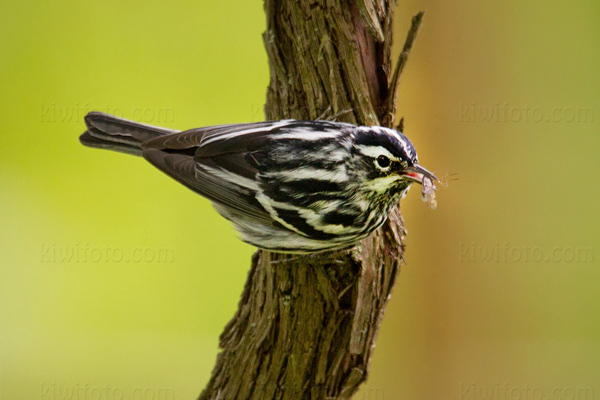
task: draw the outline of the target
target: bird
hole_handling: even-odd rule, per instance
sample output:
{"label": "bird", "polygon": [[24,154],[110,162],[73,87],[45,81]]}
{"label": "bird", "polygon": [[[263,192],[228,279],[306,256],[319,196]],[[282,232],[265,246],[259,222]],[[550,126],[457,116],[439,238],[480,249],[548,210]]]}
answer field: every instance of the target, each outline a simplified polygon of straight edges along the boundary
{"label": "bird", "polygon": [[348,248],[365,238],[385,222],[391,209],[405,196],[412,183],[437,180],[434,174],[420,166],[415,148],[404,134],[394,129],[376,126],[358,126],[348,123],[322,120],[304,121],[290,119],[203,127],[181,131],[148,125],[93,110],[84,117],[87,129],[80,137],[80,142],[87,147],[106,149],[143,157],[152,165],[210,201],[218,213],[231,222],[241,240],[258,248],[274,252],[303,254]]}

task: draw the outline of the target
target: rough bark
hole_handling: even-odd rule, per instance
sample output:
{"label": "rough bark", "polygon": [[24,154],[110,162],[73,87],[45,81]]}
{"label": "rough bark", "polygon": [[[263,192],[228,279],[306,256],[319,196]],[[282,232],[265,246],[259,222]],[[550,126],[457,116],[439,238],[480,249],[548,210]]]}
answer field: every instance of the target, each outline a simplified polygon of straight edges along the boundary
{"label": "rough bark", "polygon": [[[288,255],[259,251],[254,255],[247,282],[236,314],[226,327],[220,338],[220,352],[211,379],[199,399],[349,399],[367,377],[372,353],[383,313],[402,261],[404,229],[399,209],[395,209],[384,226],[352,249],[306,256]],[[267,27],[264,39],[269,58],[271,76],[265,111],[267,120],[290,118],[312,120],[326,114],[339,120],[357,124],[392,126],[394,118],[399,77],[419,26],[422,13],[415,17],[396,71],[392,75],[390,59],[394,2],[390,0],[265,0]]]}

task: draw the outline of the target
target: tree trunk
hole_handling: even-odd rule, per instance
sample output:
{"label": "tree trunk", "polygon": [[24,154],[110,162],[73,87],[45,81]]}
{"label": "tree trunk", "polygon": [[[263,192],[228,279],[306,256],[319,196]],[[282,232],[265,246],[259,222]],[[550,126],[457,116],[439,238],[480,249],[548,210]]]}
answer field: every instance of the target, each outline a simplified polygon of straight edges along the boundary
{"label": "tree trunk", "polygon": [[[220,352],[211,379],[199,399],[349,399],[367,377],[372,353],[384,310],[402,261],[404,229],[399,209],[394,209],[385,225],[352,249],[306,256],[288,255],[259,251],[255,253],[238,311],[220,336]],[[325,114],[342,121],[363,125],[392,126],[399,76],[419,26],[422,13],[416,16],[395,72],[391,74],[391,48],[394,2],[390,0],[265,0],[267,27],[264,39],[269,58],[271,76],[265,109],[267,120],[292,119],[314,120]]]}

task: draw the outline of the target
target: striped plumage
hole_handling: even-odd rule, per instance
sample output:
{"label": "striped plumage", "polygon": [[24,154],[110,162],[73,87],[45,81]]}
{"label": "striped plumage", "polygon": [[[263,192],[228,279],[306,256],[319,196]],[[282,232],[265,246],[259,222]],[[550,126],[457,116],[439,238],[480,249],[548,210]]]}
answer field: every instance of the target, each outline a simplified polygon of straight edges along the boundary
{"label": "striped plumage", "polygon": [[360,127],[340,122],[288,120],[208,127],[179,132],[137,123],[93,111],[84,118],[88,129],[79,138],[84,145],[109,149],[142,156],[159,169],[210,200],[221,215],[230,220],[244,241],[260,248],[283,252],[307,253],[346,247],[366,237],[385,221],[390,210],[406,192],[412,182],[421,182],[424,176],[435,179],[433,175],[420,167],[414,147],[404,135],[394,130],[380,127]]}

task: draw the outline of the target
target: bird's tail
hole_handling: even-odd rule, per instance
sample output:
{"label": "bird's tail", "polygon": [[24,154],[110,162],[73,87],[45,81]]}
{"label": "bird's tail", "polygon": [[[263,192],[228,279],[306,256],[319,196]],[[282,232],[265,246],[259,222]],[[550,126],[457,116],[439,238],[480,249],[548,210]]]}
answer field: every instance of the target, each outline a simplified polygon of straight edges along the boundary
{"label": "bird's tail", "polygon": [[94,111],[87,114],[84,119],[87,129],[79,138],[82,144],[89,147],[107,149],[134,155],[141,156],[142,152],[141,144],[145,141],[157,137],[177,132],[179,131],[157,127],[128,120],[103,113]]}

